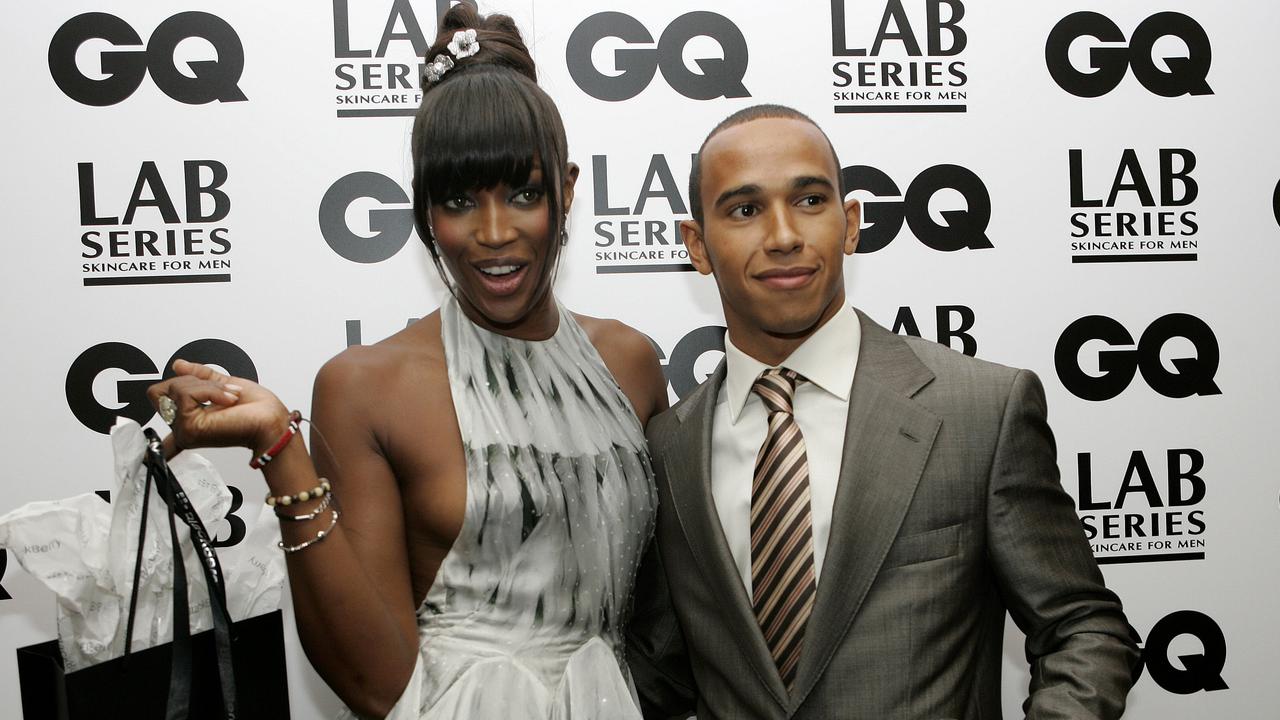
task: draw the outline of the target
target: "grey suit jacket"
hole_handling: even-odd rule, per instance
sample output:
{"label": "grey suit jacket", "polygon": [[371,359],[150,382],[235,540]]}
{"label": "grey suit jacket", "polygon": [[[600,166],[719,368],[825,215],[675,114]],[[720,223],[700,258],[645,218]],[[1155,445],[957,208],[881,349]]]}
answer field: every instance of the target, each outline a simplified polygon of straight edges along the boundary
{"label": "grey suit jacket", "polygon": [[648,717],[683,716],[696,708],[699,720],[739,718],[999,719],[1002,632],[1007,609],[1024,634],[1032,681],[1024,708],[1028,717],[1047,719],[1117,718],[1123,710],[1139,653],[1117,597],[1105,587],[1069,497],[1060,486],[1042,388],[1034,374],[969,358],[930,342],[900,337],[860,315],[862,343],[850,399],[847,430],[827,554],[792,693],[787,692],[767,651],[721,528],[710,491],[711,429],[724,366],[683,401],[651,422],[648,429],[660,501],[655,542],[638,577],[628,659]]}

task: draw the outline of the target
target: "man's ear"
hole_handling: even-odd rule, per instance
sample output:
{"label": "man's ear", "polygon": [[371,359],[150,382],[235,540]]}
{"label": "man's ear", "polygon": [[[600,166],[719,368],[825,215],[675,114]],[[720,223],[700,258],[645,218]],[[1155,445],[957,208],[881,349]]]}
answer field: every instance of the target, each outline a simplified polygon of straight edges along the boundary
{"label": "man's ear", "polygon": [[857,199],[850,198],[844,202],[844,208],[847,225],[844,242],[844,251],[847,256],[855,252],[860,236],[861,214],[861,205]]}
{"label": "man's ear", "polygon": [[574,196],[574,188],[580,172],[580,168],[576,163],[570,162],[566,168],[562,190],[563,212],[567,215],[570,209]]}
{"label": "man's ear", "polygon": [[681,221],[680,230],[683,242],[689,254],[691,263],[698,272],[705,275],[712,274],[712,267],[704,240],[702,226],[696,221],[691,219]]}

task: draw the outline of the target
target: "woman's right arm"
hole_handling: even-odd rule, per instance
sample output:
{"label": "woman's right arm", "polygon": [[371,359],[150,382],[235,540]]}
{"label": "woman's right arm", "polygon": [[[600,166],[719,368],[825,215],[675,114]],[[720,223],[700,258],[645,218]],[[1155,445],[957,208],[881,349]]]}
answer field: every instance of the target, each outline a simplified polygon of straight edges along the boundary
{"label": "woman's right arm", "polygon": [[[340,698],[361,717],[384,717],[402,693],[417,659],[416,629],[400,492],[377,438],[376,387],[381,378],[359,354],[347,352],[326,364],[317,376],[313,399],[313,455],[309,455],[301,439],[296,437],[262,469],[271,495],[291,495],[317,486],[320,476],[329,479],[340,518],[325,539],[286,556],[298,633],[310,662]],[[175,379],[153,386],[153,402],[159,393],[173,396],[180,410],[173,432],[181,447],[244,445],[259,454],[281,436],[288,423],[284,406],[268,391],[247,380],[228,377],[204,366],[181,362]],[[283,544],[291,547],[311,540],[332,521],[329,511],[309,521],[280,523]],[[315,500],[276,511],[295,515],[312,511]],[[239,387],[235,402],[217,395],[227,383]]]}

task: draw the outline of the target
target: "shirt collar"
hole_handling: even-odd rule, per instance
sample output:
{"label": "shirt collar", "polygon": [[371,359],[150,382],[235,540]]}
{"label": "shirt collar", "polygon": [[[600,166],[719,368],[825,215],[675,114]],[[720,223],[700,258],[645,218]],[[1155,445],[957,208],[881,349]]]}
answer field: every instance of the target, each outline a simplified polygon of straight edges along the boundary
{"label": "shirt collar", "polygon": [[[848,402],[860,345],[861,328],[856,314],[849,306],[842,306],[840,310],[808,338],[778,366],[793,370],[824,391]],[[732,423],[736,423],[750,395],[753,384],[762,372],[771,367],[746,354],[734,344],[732,336],[727,335],[725,344],[726,364],[725,389]]]}

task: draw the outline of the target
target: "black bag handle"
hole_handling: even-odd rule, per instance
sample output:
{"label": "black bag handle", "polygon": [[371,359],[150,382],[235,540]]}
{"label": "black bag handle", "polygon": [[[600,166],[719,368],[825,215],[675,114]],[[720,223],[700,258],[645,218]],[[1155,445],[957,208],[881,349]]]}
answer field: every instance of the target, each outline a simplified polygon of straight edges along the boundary
{"label": "black bag handle", "polygon": [[165,460],[162,442],[154,431],[148,428],[143,430],[148,442],[143,462],[147,472],[133,581],[126,627],[125,656],[130,656],[151,487],[155,485],[157,492],[167,506],[173,556],[174,572],[172,658],[166,714],[166,720],[185,720],[189,717],[192,674],[192,653],[189,622],[188,583],[176,529],[175,515],[187,526],[207,583],[213,626],[224,718],[234,720],[238,716],[231,639],[232,623],[227,605],[224,576],[209,533]]}

